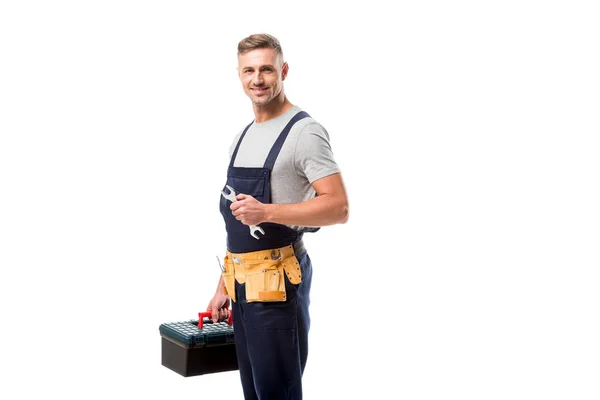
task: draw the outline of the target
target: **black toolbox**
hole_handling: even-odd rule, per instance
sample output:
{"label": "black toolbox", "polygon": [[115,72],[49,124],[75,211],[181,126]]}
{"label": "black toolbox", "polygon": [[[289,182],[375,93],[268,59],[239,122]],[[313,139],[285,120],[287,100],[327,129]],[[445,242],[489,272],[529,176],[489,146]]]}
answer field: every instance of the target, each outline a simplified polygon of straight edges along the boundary
{"label": "black toolbox", "polygon": [[238,369],[232,322],[231,316],[228,322],[213,323],[209,320],[203,320],[211,313],[199,313],[199,320],[194,320],[165,323],[161,324],[159,328],[161,339],[161,361],[162,365],[185,377],[236,370]]}

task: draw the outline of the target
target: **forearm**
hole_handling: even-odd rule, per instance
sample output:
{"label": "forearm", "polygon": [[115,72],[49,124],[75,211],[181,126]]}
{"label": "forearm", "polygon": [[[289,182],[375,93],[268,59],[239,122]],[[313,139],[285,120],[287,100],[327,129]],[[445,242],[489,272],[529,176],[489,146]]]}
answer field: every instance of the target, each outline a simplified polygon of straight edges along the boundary
{"label": "forearm", "polygon": [[224,280],[222,275],[220,275],[220,276],[217,287],[216,292],[219,293],[223,293],[225,285],[224,284]]}
{"label": "forearm", "polygon": [[345,196],[336,196],[328,194],[324,194],[304,202],[292,204],[265,204],[265,222],[269,222],[287,225],[303,226],[310,227],[318,227],[345,223],[348,219],[348,204]]}

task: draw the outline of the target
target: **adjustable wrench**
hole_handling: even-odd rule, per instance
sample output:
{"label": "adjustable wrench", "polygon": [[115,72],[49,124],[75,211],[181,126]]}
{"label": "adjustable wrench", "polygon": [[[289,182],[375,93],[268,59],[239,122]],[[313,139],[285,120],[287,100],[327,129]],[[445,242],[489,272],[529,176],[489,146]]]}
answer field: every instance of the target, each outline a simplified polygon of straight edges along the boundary
{"label": "adjustable wrench", "polygon": [[[229,194],[228,194],[223,191],[221,191],[222,195],[224,198],[233,202],[237,201],[236,196],[236,194],[234,190],[231,186],[227,185],[226,184],[226,188],[229,190]],[[249,226],[250,230],[250,234],[256,239],[259,239],[259,237],[256,233],[257,231],[261,233],[263,235],[265,234],[264,230],[259,226],[255,225],[251,225]]]}

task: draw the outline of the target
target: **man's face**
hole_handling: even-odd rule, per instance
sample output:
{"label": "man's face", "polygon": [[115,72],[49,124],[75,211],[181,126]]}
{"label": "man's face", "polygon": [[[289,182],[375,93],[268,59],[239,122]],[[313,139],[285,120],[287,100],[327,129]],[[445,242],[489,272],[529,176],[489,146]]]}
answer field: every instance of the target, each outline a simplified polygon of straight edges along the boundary
{"label": "man's face", "polygon": [[283,82],[287,75],[288,67],[287,63],[282,63],[282,60],[275,50],[268,48],[264,49],[255,49],[238,56],[238,72],[244,91],[255,105],[259,107],[266,106],[276,97],[281,93],[283,86]]}

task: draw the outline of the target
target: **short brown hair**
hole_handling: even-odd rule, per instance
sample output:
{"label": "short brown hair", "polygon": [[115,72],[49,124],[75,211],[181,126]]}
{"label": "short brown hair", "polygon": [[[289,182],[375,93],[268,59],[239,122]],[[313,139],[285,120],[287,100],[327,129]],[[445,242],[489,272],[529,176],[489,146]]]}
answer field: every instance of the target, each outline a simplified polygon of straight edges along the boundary
{"label": "short brown hair", "polygon": [[238,56],[248,51],[258,49],[265,48],[269,48],[273,49],[283,58],[283,54],[281,46],[277,38],[271,35],[267,34],[253,34],[241,40],[238,44]]}

